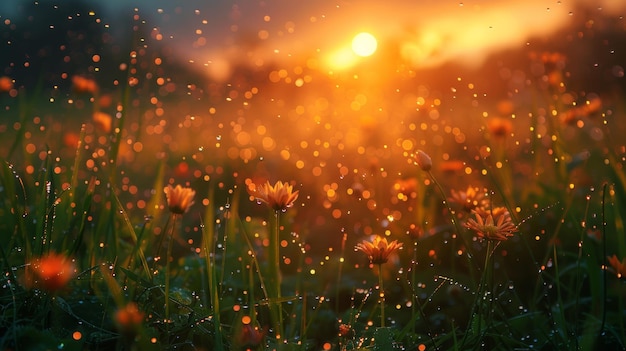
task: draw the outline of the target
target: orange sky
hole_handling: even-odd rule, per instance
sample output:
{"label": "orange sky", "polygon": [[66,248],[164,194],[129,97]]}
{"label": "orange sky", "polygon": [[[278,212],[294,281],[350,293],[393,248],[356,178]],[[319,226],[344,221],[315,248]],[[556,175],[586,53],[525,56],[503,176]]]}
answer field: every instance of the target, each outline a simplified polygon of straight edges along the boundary
{"label": "orange sky", "polygon": [[[626,2],[605,0],[551,1],[540,0],[510,1],[483,0],[479,1],[385,1],[357,0],[351,1],[315,1],[294,3],[289,1],[261,2],[240,2],[225,10],[222,20],[206,20],[201,24],[204,14],[214,9],[201,9],[197,12],[196,31],[192,37],[195,49],[181,52],[195,63],[204,65],[215,78],[225,78],[235,62],[256,66],[262,66],[269,63],[275,64],[315,58],[323,69],[336,70],[342,67],[332,63],[339,51],[349,49],[353,37],[362,30],[375,35],[379,43],[378,53],[400,58],[416,68],[431,67],[450,61],[462,62],[470,66],[479,64],[492,51],[518,47],[535,38],[541,38],[569,24],[577,17],[573,15],[584,6],[590,11],[601,11],[608,16],[626,11]],[[366,59],[354,57],[354,61]]]}

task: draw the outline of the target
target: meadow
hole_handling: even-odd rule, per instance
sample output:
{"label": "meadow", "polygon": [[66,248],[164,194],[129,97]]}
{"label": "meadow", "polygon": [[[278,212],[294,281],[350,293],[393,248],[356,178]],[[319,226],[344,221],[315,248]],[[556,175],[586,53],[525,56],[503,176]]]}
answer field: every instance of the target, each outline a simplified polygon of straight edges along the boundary
{"label": "meadow", "polygon": [[[132,36],[115,37],[95,11],[70,22],[61,5],[53,26],[34,27],[51,9],[33,4],[31,21],[4,20],[2,49],[13,48],[0,74],[0,270],[0,350],[585,350],[626,348],[626,232],[625,114],[623,72],[612,52],[577,58],[568,46],[549,41],[494,56],[477,72],[452,64],[438,70],[416,70],[392,54],[361,62],[346,72],[324,70],[314,58],[295,58],[287,65],[234,66],[223,81],[200,74],[195,64],[179,62],[153,25],[138,9],[131,15]],[[605,26],[598,30],[586,20],[564,32],[587,49],[603,38],[625,38],[622,20],[592,18]],[[40,33],[63,33],[60,39],[37,41]],[[581,67],[597,67],[604,68],[590,79]],[[28,39],[39,45],[14,45]]]}

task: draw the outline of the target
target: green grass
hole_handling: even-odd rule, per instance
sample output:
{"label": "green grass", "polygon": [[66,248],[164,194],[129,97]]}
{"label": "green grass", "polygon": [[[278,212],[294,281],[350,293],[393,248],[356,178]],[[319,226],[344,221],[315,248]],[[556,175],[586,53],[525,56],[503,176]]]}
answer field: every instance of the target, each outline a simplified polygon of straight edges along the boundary
{"label": "green grass", "polygon": [[[186,150],[179,155],[144,136],[144,116],[131,108],[130,88],[124,88],[121,112],[111,131],[103,131],[86,122],[79,129],[77,146],[64,145],[28,116],[31,108],[45,110],[34,97],[31,107],[20,94],[17,123],[9,126],[0,161],[0,231],[1,235],[0,346],[2,350],[64,349],[69,350],[144,350],[148,349],[205,350],[277,349],[282,350],[581,350],[626,348],[625,308],[626,284],[607,263],[607,256],[626,257],[626,178],[622,153],[610,138],[610,128],[625,112],[618,109],[611,115],[583,120],[608,135],[600,141],[588,139],[585,129],[559,123],[540,114],[552,102],[552,93],[535,88],[528,142],[515,143],[511,134],[499,139],[482,126],[472,139],[482,145],[475,150],[470,142],[445,144],[444,151],[432,146],[433,169],[426,172],[413,165],[396,173],[417,182],[406,197],[391,195],[390,179],[382,175],[385,168],[370,159],[342,174],[355,179],[318,179],[292,165],[281,174],[285,154],[271,153],[260,162],[282,164],[264,173],[271,182],[292,180],[301,196],[286,212],[269,210],[248,197],[244,178],[252,175],[250,161],[224,155],[224,149],[236,144],[226,132],[207,153]],[[479,185],[492,207],[506,206],[520,232],[500,243],[479,240],[464,225],[471,215],[448,200],[451,191]],[[72,279],[59,290],[51,291],[31,283],[34,261],[53,252],[69,257],[75,268]],[[386,264],[370,266],[365,256],[352,248],[371,234],[385,235],[404,244]],[[169,213],[163,186],[180,183],[196,190],[195,205],[181,216]],[[408,153],[397,145],[386,144],[374,155],[392,164],[407,164]],[[142,314],[141,322],[126,328],[116,323],[115,313],[133,302]],[[438,166],[451,155],[463,155],[464,168],[452,176]],[[561,141],[565,133],[576,133],[577,146]],[[190,137],[194,149],[208,147],[207,141]],[[145,152],[134,150],[127,141],[141,140]],[[179,168],[181,161],[196,168],[189,174]],[[339,335],[339,324],[349,325],[350,332]],[[420,227],[424,235],[409,235]],[[379,299],[379,288],[384,287],[384,299]],[[568,106],[551,106],[566,111]]]}

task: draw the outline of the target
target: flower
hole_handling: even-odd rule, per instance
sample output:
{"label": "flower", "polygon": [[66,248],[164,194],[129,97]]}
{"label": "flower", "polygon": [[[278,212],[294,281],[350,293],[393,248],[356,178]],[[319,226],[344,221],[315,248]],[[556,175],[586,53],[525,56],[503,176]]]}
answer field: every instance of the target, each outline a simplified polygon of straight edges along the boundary
{"label": "flower", "polygon": [[395,181],[392,187],[392,192],[401,198],[404,196],[409,197],[416,193],[419,185],[418,179],[414,178],[408,178],[406,179],[399,179]]}
{"label": "flower", "polygon": [[439,170],[440,170],[445,173],[453,174],[457,174],[464,169],[465,165],[465,162],[458,160],[447,160],[449,161],[444,161],[440,163],[439,164]]}
{"label": "flower", "polygon": [[173,186],[169,185],[163,189],[167,198],[167,203],[170,211],[175,214],[182,214],[186,212],[190,206],[194,203],[193,199],[195,195],[195,191],[193,189],[176,185],[176,187],[171,187]]}
{"label": "flower", "polygon": [[369,258],[371,263],[375,264],[379,264],[386,263],[389,257],[393,252],[402,247],[402,243],[398,243],[396,239],[390,243],[388,243],[386,238],[376,235],[372,242],[365,240],[360,243],[356,245],[355,249],[364,252]]}
{"label": "flower", "polygon": [[125,335],[135,335],[140,327],[143,321],[144,321],[145,313],[139,310],[138,306],[133,302],[131,302],[126,305],[115,312],[114,317],[114,321],[117,327],[120,332]]}
{"label": "flower", "polygon": [[511,134],[513,130],[513,125],[511,121],[507,119],[495,117],[487,121],[487,129],[490,134],[497,138],[503,138]]}
{"label": "flower", "polygon": [[104,112],[98,111],[97,111],[93,113],[93,121],[97,128],[98,128],[106,133],[110,132],[112,128],[112,118],[110,114]]}
{"label": "flower", "polygon": [[508,240],[518,229],[512,221],[508,212],[500,214],[496,216],[492,214],[482,215],[478,212],[474,211],[476,219],[471,218],[465,223],[466,227],[476,232],[477,236],[482,239],[502,241]]}
{"label": "flower", "polygon": [[626,273],[626,257],[622,259],[622,261],[619,260],[616,255],[612,255],[614,256],[608,257],[609,263],[614,270],[618,278],[622,278]]}
{"label": "flower", "polygon": [[245,350],[256,349],[262,343],[264,338],[267,333],[267,329],[265,328],[261,329],[250,324],[243,324],[239,330],[236,335],[235,344],[236,345],[240,346],[240,349]]}
{"label": "flower", "polygon": [[32,269],[27,276],[27,284],[30,286],[40,288],[46,291],[54,293],[63,288],[75,275],[75,268],[70,259],[63,255],[54,253],[51,253],[46,256],[35,259],[31,263],[31,267]]}
{"label": "flower", "polygon": [[283,211],[292,206],[295,201],[298,197],[299,191],[293,191],[293,188],[290,184],[277,181],[273,187],[268,180],[267,182],[257,187],[253,182],[248,185],[248,191],[250,195],[254,197],[259,201],[263,202],[276,211]]}
{"label": "flower", "polygon": [[415,164],[419,166],[421,170],[426,171],[430,171],[432,167],[432,160],[430,156],[423,151],[421,150],[417,150],[414,156]]}
{"label": "flower", "polygon": [[499,206],[500,207],[493,207],[491,208],[487,206],[484,206],[480,207],[476,207],[473,211],[473,212],[478,214],[482,217],[486,219],[488,215],[490,215],[494,218],[497,218],[502,215],[510,216],[510,214],[507,208]]}
{"label": "flower", "polygon": [[410,224],[407,230],[407,234],[416,242],[423,237],[424,237],[425,233],[423,227],[420,226],[413,223],[411,224]]}
{"label": "flower", "polygon": [[575,107],[560,114],[560,119],[562,123],[569,124],[576,124],[577,121],[584,118],[588,118],[602,110],[602,102],[600,98],[594,95],[591,99],[587,100],[585,104]]}
{"label": "flower", "polygon": [[352,328],[349,324],[348,324],[343,323],[339,325],[338,330],[338,336],[343,337],[348,337],[354,334],[352,333],[354,332]]}
{"label": "flower", "polygon": [[0,76],[0,92],[7,92],[13,89],[14,84],[13,83],[12,79],[6,76],[2,76],[1,78]]}
{"label": "flower", "polygon": [[484,192],[480,192],[479,189],[471,186],[468,186],[467,190],[463,191],[459,191],[451,190],[451,197],[448,198],[448,201],[461,207],[466,211],[470,212],[477,207],[483,206],[485,202],[484,196],[485,196]]}
{"label": "flower", "polygon": [[73,89],[78,93],[87,93],[96,94],[99,89],[97,82],[93,79],[78,75],[72,77]]}

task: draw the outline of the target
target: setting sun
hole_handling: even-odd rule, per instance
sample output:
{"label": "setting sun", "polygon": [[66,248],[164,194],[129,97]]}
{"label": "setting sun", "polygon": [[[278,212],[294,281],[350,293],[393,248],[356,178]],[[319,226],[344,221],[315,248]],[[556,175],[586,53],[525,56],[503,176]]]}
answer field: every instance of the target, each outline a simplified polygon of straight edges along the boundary
{"label": "setting sun", "polygon": [[364,57],[371,56],[376,51],[377,47],[377,40],[372,34],[365,32],[361,32],[354,37],[352,41],[352,49],[355,54],[359,56]]}

